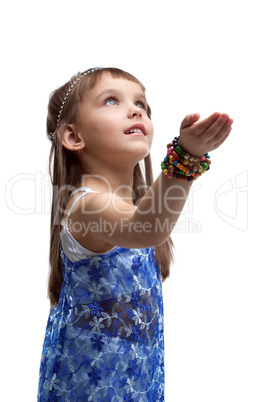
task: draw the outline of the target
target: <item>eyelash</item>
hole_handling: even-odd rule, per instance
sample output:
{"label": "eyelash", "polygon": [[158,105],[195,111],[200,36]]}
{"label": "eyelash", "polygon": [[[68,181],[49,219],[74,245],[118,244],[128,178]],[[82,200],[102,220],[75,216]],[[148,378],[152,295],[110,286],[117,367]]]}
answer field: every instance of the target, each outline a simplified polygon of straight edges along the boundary
{"label": "eyelash", "polygon": [[[136,101],[136,104],[141,104],[143,109],[143,110],[147,111],[147,103],[143,101]],[[114,97],[110,97],[106,99],[104,103],[105,105],[108,101],[112,100],[116,101],[118,104],[118,100]]]}

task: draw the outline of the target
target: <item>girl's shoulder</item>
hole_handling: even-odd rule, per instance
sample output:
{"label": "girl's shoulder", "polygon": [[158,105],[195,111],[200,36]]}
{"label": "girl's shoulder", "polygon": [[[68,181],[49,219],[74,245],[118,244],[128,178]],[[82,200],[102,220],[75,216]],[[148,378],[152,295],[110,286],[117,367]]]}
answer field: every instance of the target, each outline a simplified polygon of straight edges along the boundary
{"label": "girl's shoulder", "polygon": [[89,250],[96,253],[104,253],[112,249],[115,245],[100,239],[99,235],[102,231],[109,230],[110,224],[104,220],[100,217],[99,221],[96,216],[105,209],[112,198],[110,193],[103,193],[87,187],[81,187],[73,192],[70,197],[65,210],[63,219],[65,228],[67,226],[68,230],[74,238],[80,245]]}

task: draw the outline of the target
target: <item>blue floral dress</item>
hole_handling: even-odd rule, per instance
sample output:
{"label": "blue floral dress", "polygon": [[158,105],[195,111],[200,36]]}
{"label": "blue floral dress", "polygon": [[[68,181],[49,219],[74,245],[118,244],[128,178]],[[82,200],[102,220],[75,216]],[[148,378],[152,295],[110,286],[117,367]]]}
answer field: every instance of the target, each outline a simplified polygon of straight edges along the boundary
{"label": "blue floral dress", "polygon": [[72,263],[61,250],[63,266],[63,283],[58,307],[50,310],[41,360],[38,401],[88,401],[105,402],[134,401],[139,402],[164,401],[164,352],[163,307],[161,276],[159,267],[155,261],[153,248],[141,249],[126,249],[116,247],[107,253]]}

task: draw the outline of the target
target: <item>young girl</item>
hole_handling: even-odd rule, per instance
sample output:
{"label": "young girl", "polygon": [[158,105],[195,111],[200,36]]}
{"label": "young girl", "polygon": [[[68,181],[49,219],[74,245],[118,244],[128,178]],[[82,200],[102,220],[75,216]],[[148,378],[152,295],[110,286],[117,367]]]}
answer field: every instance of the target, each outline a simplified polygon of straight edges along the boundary
{"label": "young girl", "polygon": [[[182,210],[193,180],[209,169],[210,159],[207,153],[221,145],[231,130],[232,119],[226,114],[215,113],[199,123],[199,114],[187,115],[181,124],[180,135],[169,144],[162,163],[162,173],[152,185],[150,153],[153,134],[150,108],[146,100],[144,86],[134,76],[116,68],[101,68],[87,71],[74,77],[66,84],[51,94],[48,108],[47,131],[52,144],[51,155],[53,194],[51,227],[49,295],[52,306],[47,326],[41,362],[38,401],[164,401],[164,356],[162,280],[169,276],[169,269],[172,258],[172,243],[169,236]],[[139,164],[143,159],[145,168]]]}

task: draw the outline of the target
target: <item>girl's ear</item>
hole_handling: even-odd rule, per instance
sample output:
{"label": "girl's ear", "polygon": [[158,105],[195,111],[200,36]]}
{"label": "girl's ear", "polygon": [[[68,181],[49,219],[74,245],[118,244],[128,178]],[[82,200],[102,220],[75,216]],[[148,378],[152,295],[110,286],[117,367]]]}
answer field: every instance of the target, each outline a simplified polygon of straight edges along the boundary
{"label": "girl's ear", "polygon": [[78,151],[82,150],[85,146],[85,143],[83,139],[78,132],[77,128],[72,124],[64,124],[58,129],[57,134],[59,140],[66,149],[73,151]]}

